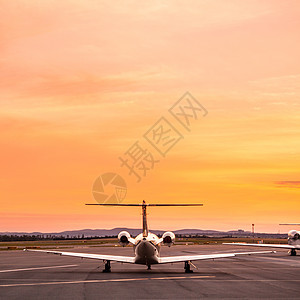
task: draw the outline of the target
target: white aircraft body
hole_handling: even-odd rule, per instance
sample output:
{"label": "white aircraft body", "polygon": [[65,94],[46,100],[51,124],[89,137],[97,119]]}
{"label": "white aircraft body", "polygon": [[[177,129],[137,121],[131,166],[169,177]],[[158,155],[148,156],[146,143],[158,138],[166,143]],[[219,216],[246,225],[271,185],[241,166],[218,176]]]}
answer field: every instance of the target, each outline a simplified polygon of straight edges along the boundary
{"label": "white aircraft body", "polygon": [[132,243],[135,256],[120,256],[95,254],[81,253],[39,250],[24,249],[24,251],[32,251],[49,253],[67,256],[100,260],[105,261],[105,267],[103,272],[110,272],[111,270],[110,262],[113,261],[125,263],[139,264],[148,266],[149,271],[151,269],[151,265],[181,262],[184,262],[184,268],[186,273],[194,272],[190,269],[191,261],[234,257],[240,255],[274,253],[274,251],[245,252],[239,253],[210,254],[206,255],[190,255],[178,256],[160,257],[160,245],[163,244],[171,247],[175,240],[175,234],[172,232],[165,232],[161,238],[148,231],[146,210],[147,206],[202,206],[202,204],[146,204],[144,200],[142,204],[86,204],[90,205],[125,206],[142,206],[142,214],[143,228],[142,233],[133,239],[127,231],[120,232],[118,236],[119,243],[123,246],[126,246]]}
{"label": "white aircraft body", "polygon": [[[289,249],[289,254],[292,256],[296,256],[296,250],[300,250],[300,231],[292,230],[288,232],[288,244],[265,244],[237,243],[224,243],[222,244],[228,245],[247,246],[259,247],[278,248],[285,249]],[[291,223],[287,224],[278,224],[281,225],[300,225],[300,224],[296,223]]]}

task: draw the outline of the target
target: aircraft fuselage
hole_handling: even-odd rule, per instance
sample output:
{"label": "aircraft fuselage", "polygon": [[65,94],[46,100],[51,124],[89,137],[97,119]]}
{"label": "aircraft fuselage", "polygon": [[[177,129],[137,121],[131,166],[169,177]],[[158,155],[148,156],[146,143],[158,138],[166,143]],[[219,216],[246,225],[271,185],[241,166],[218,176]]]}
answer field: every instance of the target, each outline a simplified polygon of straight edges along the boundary
{"label": "aircraft fuselage", "polygon": [[156,235],[149,232],[147,236],[145,237],[141,234],[136,237],[135,242],[136,240],[134,247],[135,259],[135,263],[138,264],[148,265],[149,266],[153,264],[158,264],[158,259],[160,251],[160,243],[158,243],[159,238]]}

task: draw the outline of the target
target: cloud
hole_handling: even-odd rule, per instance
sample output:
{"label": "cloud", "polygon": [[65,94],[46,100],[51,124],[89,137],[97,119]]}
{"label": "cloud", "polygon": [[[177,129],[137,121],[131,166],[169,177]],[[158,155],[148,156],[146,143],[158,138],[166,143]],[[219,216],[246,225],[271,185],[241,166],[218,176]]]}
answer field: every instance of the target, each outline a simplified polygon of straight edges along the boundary
{"label": "cloud", "polygon": [[278,186],[276,187],[292,188],[300,188],[300,181],[277,181],[274,183]]}

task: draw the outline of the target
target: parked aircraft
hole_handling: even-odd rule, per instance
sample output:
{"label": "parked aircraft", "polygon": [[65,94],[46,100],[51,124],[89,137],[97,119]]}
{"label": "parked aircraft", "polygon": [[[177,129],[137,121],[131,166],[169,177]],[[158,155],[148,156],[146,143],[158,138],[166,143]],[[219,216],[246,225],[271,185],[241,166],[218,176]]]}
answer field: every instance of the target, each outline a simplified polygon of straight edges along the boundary
{"label": "parked aircraft", "polygon": [[[229,245],[244,246],[263,247],[274,248],[289,249],[289,254],[292,256],[296,256],[296,250],[300,250],[300,231],[292,230],[288,232],[288,244],[264,244],[238,243],[224,243],[222,244]],[[300,225],[300,224],[296,223],[288,223],[284,224],[278,224],[281,225]]]}
{"label": "parked aircraft", "polygon": [[239,253],[208,254],[175,256],[160,257],[160,245],[163,244],[169,246],[173,245],[175,238],[175,234],[169,231],[164,233],[161,238],[150,232],[149,232],[147,224],[147,215],[146,211],[148,206],[202,206],[202,204],[147,204],[144,200],[142,204],[86,204],[89,205],[120,206],[138,206],[142,207],[142,233],[135,238],[131,237],[127,231],[123,231],[119,233],[118,238],[119,242],[122,246],[126,246],[132,243],[135,256],[123,256],[107,255],[82,253],[66,252],[42,250],[38,250],[24,249],[30,251],[50,253],[59,255],[93,259],[102,260],[106,263],[103,272],[111,272],[111,267],[110,262],[113,261],[125,263],[139,264],[148,266],[149,271],[151,269],[151,265],[181,262],[184,262],[184,268],[186,273],[190,273],[193,272],[190,267],[192,261],[201,260],[235,257],[241,255],[274,253],[274,251],[245,252]]}

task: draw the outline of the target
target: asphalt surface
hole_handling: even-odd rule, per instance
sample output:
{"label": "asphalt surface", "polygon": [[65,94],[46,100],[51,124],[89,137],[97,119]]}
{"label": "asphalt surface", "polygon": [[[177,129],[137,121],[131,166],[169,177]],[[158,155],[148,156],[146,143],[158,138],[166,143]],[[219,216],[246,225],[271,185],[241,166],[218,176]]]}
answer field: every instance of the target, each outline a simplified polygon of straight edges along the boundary
{"label": "asphalt surface", "polygon": [[[147,271],[145,266],[126,264],[112,263],[112,273],[102,273],[103,265],[102,261],[65,257],[43,253],[16,251],[0,251],[0,299],[155,299],[212,298],[217,299],[234,298],[263,299],[300,299],[300,255],[291,258],[285,250],[280,250],[275,254],[269,254],[222,259],[193,262],[197,268],[192,274],[184,274],[183,263],[160,265],[152,266],[152,270]],[[162,247],[161,256],[256,251],[254,248],[219,245],[205,245],[193,246],[184,246]],[[119,255],[133,255],[132,248],[108,247],[80,247],[64,250],[65,251],[83,252]]]}

